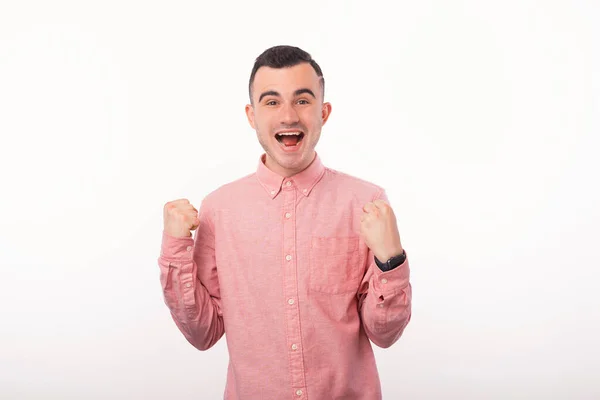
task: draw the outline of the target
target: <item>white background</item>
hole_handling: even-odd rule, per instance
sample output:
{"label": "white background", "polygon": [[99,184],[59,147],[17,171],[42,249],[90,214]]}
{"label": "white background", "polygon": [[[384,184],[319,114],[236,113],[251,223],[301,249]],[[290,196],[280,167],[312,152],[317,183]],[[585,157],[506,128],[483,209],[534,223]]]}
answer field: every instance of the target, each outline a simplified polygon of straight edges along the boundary
{"label": "white background", "polygon": [[255,58],[269,46],[294,44],[308,51],[322,67],[333,111],[317,149],[326,165],[384,186],[397,215],[402,239],[412,262],[413,317],[402,338],[390,349],[375,348],[385,399],[600,399],[599,207],[600,93],[600,5],[594,1],[456,1],[332,2],[319,1],[171,2],[35,2],[2,0],[0,7],[0,399],[222,399],[228,358],[224,339],[204,353],[190,346],[171,320],[160,290],[158,266],[164,202],[185,196],[198,208],[203,196],[223,184],[255,171],[262,150],[244,114],[249,76]]}

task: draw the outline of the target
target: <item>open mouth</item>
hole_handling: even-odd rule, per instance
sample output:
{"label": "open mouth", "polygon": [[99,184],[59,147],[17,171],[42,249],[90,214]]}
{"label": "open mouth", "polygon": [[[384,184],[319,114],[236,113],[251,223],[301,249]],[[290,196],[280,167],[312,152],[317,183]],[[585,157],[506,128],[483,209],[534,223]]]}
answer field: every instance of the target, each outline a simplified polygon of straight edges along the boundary
{"label": "open mouth", "polygon": [[283,133],[279,133],[275,136],[277,140],[285,146],[288,147],[296,146],[297,145],[301,142],[304,137],[304,133],[302,132],[285,132]]}

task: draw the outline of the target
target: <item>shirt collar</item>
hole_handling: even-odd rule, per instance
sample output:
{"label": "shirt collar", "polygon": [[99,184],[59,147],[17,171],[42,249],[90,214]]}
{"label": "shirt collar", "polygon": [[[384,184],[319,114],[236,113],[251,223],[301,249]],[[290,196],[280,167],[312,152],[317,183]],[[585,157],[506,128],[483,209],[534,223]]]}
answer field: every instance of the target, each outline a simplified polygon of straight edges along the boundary
{"label": "shirt collar", "polygon": [[313,162],[304,170],[288,178],[283,177],[269,169],[265,164],[266,156],[266,152],[260,156],[256,175],[260,183],[271,198],[275,198],[283,186],[287,185],[287,181],[291,181],[290,185],[293,185],[299,192],[305,196],[309,195],[313,188],[323,175],[325,171],[325,168],[316,150]]}

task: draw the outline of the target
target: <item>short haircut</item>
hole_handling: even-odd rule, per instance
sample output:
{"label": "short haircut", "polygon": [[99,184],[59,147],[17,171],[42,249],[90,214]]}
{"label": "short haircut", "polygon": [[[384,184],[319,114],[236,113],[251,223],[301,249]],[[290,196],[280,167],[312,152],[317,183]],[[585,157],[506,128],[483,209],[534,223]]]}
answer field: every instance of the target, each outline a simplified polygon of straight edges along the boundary
{"label": "short haircut", "polygon": [[323,97],[324,97],[324,80],[322,70],[315,60],[313,60],[310,54],[303,50],[297,47],[285,45],[277,45],[266,50],[256,58],[251,74],[249,82],[249,93],[250,101],[253,105],[252,92],[252,86],[256,73],[260,67],[280,68],[291,67],[303,63],[309,63],[313,68],[319,78],[319,81]]}

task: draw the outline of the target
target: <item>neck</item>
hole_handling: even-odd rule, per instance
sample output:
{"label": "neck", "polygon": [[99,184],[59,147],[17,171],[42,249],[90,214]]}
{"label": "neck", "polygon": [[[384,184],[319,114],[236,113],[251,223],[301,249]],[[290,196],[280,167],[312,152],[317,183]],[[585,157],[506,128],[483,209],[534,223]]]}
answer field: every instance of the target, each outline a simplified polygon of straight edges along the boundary
{"label": "neck", "polygon": [[302,165],[295,169],[288,169],[284,168],[278,164],[267,154],[264,163],[267,168],[281,176],[285,178],[291,177],[301,172],[310,166],[316,157],[316,153],[317,152],[313,151],[313,155],[310,157],[310,161],[304,165]]}

